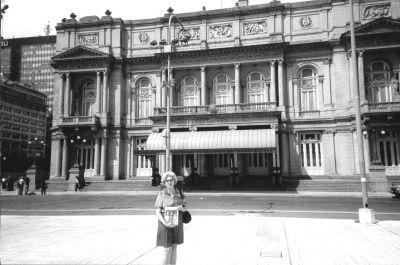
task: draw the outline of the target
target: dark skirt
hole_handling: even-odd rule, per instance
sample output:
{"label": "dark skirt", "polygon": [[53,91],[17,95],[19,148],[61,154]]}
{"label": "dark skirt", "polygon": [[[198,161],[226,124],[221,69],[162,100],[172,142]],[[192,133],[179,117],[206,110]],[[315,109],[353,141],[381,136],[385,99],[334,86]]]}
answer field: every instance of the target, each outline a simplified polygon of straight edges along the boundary
{"label": "dark skirt", "polygon": [[184,240],[183,226],[182,219],[182,212],[179,212],[179,219],[178,226],[173,228],[168,228],[163,225],[160,221],[158,221],[157,240],[156,246],[169,247],[173,245],[171,244],[182,244]]}

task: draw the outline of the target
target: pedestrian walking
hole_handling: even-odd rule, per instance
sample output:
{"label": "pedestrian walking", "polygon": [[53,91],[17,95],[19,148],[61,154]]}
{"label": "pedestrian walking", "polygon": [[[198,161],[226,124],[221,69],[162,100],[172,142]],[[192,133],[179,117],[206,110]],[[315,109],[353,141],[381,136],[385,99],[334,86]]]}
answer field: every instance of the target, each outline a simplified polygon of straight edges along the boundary
{"label": "pedestrian walking", "polygon": [[17,194],[19,195],[23,195],[24,181],[23,177],[20,177],[17,183]]}
{"label": "pedestrian walking", "polygon": [[29,191],[30,178],[28,177],[26,177],[25,181],[25,185],[24,194],[27,195],[28,195]]}
{"label": "pedestrian walking", "polygon": [[[177,246],[184,242],[183,226],[182,217],[182,212],[186,211],[186,201],[176,185],[178,181],[175,173],[168,171],[163,174],[161,181],[165,186],[165,188],[159,191],[155,204],[156,210],[156,215],[158,219],[157,241],[156,245],[164,248],[162,257],[161,264],[176,264],[177,256]],[[178,218],[177,224],[171,224],[166,218],[166,208],[175,206],[177,210],[177,214],[176,218]]]}
{"label": "pedestrian walking", "polygon": [[46,195],[46,191],[48,187],[48,183],[46,178],[43,178],[41,184],[41,195]]}
{"label": "pedestrian walking", "polygon": [[2,183],[2,190],[5,191],[6,191],[7,187],[7,181],[5,177],[2,177],[1,181]]}

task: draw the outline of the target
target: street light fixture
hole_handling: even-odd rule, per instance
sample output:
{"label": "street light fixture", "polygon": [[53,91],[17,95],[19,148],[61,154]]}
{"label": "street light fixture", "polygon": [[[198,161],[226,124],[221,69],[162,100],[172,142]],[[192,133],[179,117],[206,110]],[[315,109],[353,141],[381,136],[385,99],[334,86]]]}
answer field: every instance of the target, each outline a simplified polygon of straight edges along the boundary
{"label": "street light fixture", "polygon": [[[185,28],[182,24],[177,16],[172,12],[174,11],[170,6],[167,11],[169,15],[169,19],[167,36],[167,40],[163,39],[158,42],[158,46],[159,45],[163,47],[163,52],[167,54],[167,59],[168,63],[167,68],[167,82],[165,87],[166,89],[167,113],[166,128],[165,132],[166,146],[166,152],[165,159],[166,171],[171,171],[171,144],[170,121],[170,111],[172,95],[172,92],[175,85],[175,80],[170,78],[170,74],[171,68],[170,66],[171,62],[171,53],[174,52],[174,47],[180,42],[187,44],[191,38],[191,34]],[[179,24],[182,29],[182,38],[175,38],[171,40],[171,22],[174,17]],[[150,44],[157,47],[157,41],[152,41]]]}

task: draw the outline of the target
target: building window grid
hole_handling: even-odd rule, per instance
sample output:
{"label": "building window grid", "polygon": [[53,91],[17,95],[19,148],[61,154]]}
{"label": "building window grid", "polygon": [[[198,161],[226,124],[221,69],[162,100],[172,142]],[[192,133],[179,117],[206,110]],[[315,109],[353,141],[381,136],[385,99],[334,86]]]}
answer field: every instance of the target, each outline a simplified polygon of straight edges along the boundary
{"label": "building window grid", "polygon": [[382,61],[374,61],[368,65],[368,71],[367,75],[369,84],[370,98],[372,102],[380,103],[381,102],[391,102],[393,99],[390,78],[390,67],[386,62]]}
{"label": "building window grid", "polygon": [[220,105],[228,104],[232,104],[231,85],[231,83],[227,75],[223,74],[218,74],[214,79],[214,98],[215,104]]}
{"label": "building window grid", "polygon": [[322,168],[322,164],[321,143],[321,134],[319,133],[301,133],[300,136],[300,143],[301,159],[301,163],[303,168]]}
{"label": "building window grid", "polygon": [[150,80],[147,78],[143,78],[138,81],[137,89],[138,87],[138,118],[147,118],[152,115],[153,111],[152,104],[152,93],[151,91],[152,89]]}
{"label": "building window grid", "polygon": [[317,110],[318,108],[318,99],[317,95],[318,79],[317,72],[312,68],[305,68],[300,71],[299,75],[300,93],[300,105],[301,111],[310,111]]}
{"label": "building window grid", "polygon": [[196,106],[198,102],[198,86],[197,79],[191,76],[188,76],[183,79],[181,83],[182,93],[182,98],[183,106]]}
{"label": "building window grid", "polygon": [[[137,169],[146,169],[151,168],[151,163],[150,159],[146,158],[146,156],[144,155],[137,155],[136,158]],[[146,144],[146,138],[137,138],[136,141],[136,150],[145,150]]]}
{"label": "building window grid", "polygon": [[[247,80],[246,92],[247,96],[247,102],[250,103],[270,102],[269,91],[269,85],[265,80],[265,79],[264,75],[258,72],[253,72],[248,75]],[[265,86],[268,86],[268,93],[265,93]]]}

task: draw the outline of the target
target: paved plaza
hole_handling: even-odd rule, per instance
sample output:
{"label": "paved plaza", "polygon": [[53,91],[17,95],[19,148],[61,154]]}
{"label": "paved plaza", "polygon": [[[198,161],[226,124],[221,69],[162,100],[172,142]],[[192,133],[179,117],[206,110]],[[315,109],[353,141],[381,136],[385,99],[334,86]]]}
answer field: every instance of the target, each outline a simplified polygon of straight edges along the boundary
{"label": "paved plaza", "polygon": [[[178,247],[178,265],[196,264],[263,265],[283,264],[287,265],[340,264],[362,264],[379,265],[400,264],[400,221],[386,220],[371,225],[359,224],[356,220],[344,219],[328,219],[281,217],[266,217],[257,213],[235,214],[227,216],[214,216],[196,215],[194,211],[192,223],[185,225],[185,243]],[[1,264],[159,264],[160,249],[155,247],[155,239],[157,224],[156,215],[83,215],[39,216],[1,215]]]}

